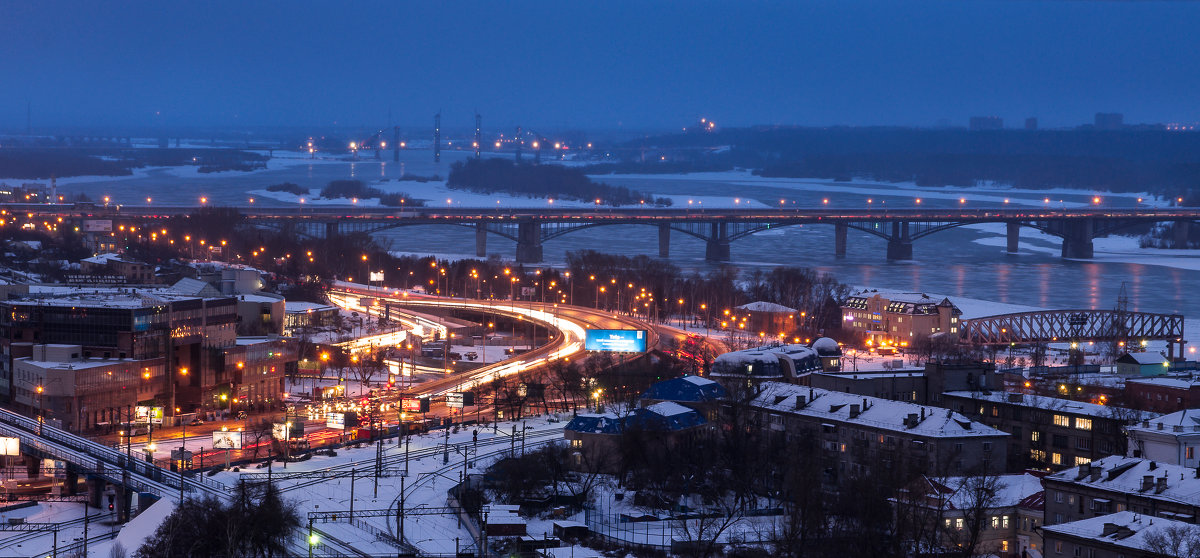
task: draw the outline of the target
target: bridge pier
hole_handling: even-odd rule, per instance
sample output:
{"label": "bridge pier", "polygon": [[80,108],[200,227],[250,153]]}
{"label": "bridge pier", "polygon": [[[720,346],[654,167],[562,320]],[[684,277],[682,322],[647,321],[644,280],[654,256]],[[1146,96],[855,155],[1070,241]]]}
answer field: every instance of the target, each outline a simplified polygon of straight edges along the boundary
{"label": "bridge pier", "polygon": [[666,224],[660,224],[658,227],[658,231],[659,257],[664,259],[669,258],[670,236],[671,236],[670,225]]}
{"label": "bridge pier", "polygon": [[846,256],[847,245],[848,225],[841,223],[837,223],[835,226],[835,256],[840,258]]}
{"label": "bridge pier", "polygon": [[1188,239],[1190,231],[1190,221],[1175,221],[1173,225],[1173,240],[1172,247],[1176,249],[1186,249],[1188,246]]}
{"label": "bridge pier", "polygon": [[482,258],[486,257],[487,232],[487,228],[486,224],[481,222],[475,225],[476,256]]}
{"label": "bridge pier", "polygon": [[711,224],[711,234],[706,240],[706,260],[713,262],[726,262],[730,260],[731,253],[730,248],[730,241],[727,230],[727,223],[723,222],[715,222]]}
{"label": "bridge pier", "polygon": [[88,505],[95,508],[101,508],[105,491],[106,483],[102,478],[94,477],[87,477],[88,497]]}
{"label": "bridge pier", "polygon": [[516,259],[517,263],[538,263],[543,261],[543,251],[541,241],[541,227],[540,223],[533,221],[523,221],[518,224],[518,240],[516,252]]}
{"label": "bridge pier", "polygon": [[887,253],[887,260],[910,260],[913,258],[912,243],[909,222],[892,222],[892,235],[888,238]]}
{"label": "bridge pier", "polygon": [[325,239],[331,239],[337,237],[339,233],[339,222],[335,221],[325,223]]}
{"label": "bridge pier", "polygon": [[1082,219],[1075,221],[1068,221],[1063,223],[1063,239],[1061,257],[1069,259],[1091,259],[1094,254],[1093,244],[1092,240],[1094,227],[1092,219]]}
{"label": "bridge pier", "polygon": [[1018,253],[1019,249],[1019,241],[1020,223],[1016,222],[1006,222],[1007,236],[1007,253],[1012,254]]}

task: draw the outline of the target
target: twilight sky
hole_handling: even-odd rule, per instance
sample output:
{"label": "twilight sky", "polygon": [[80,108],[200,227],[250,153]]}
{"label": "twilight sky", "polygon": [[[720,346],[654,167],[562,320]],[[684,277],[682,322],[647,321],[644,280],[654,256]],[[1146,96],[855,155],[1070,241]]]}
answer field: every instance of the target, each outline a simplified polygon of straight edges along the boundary
{"label": "twilight sky", "polygon": [[223,127],[357,125],[384,127],[391,109],[395,124],[427,126],[440,107],[446,127],[469,127],[476,107],[489,127],[672,129],[706,115],[726,127],[759,124],[935,125],[941,118],[962,126],[970,115],[998,115],[1011,127],[1035,115],[1045,127],[1076,125],[1099,111],[1124,112],[1126,122],[1200,122],[1200,38],[1200,2],[1110,1],[906,1],[674,2],[616,1],[574,2],[134,2],[7,0],[0,2],[0,131],[23,131],[30,101],[34,126],[195,125]]}

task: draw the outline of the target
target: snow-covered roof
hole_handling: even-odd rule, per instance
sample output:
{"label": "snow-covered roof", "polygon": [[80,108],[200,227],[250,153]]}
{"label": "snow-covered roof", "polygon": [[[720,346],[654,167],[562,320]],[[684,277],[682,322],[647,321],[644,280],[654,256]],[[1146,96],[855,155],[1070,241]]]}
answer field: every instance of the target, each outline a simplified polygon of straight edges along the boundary
{"label": "snow-covered roof", "polygon": [[668,401],[663,401],[646,407],[646,410],[653,412],[664,417],[670,417],[695,411],[691,409],[674,402]]}
{"label": "snow-covered roof", "polygon": [[736,309],[754,312],[783,313],[794,313],[798,310],[783,305],[764,301],[757,301],[735,307]]}
{"label": "snow-covered roof", "polygon": [[139,289],[123,287],[72,287],[57,285],[29,285],[29,294],[10,299],[9,304],[103,308],[140,308],[166,305],[171,302],[211,297],[191,295],[170,289],[155,288],[151,289]]}
{"label": "snow-covered roof", "polygon": [[[1200,478],[1197,477],[1195,468],[1153,461],[1147,459],[1116,456],[1111,456],[1091,462],[1090,466],[1102,468],[1097,478],[1093,481],[1087,465],[1067,469],[1045,477],[1046,482],[1053,481],[1086,486],[1093,489],[1123,494],[1139,494],[1144,497],[1162,500],[1184,503],[1191,505],[1200,500]],[[1143,489],[1143,477],[1151,477],[1156,484],[1161,477],[1166,479],[1166,487],[1163,491]]]}
{"label": "snow-covered roof", "polygon": [[336,307],[326,304],[301,301],[285,301],[285,313],[301,313],[313,311],[331,311],[336,310]]}
{"label": "snow-covered roof", "polygon": [[170,287],[170,290],[180,293],[196,296],[200,296],[211,297],[220,296],[220,291],[213,287],[208,283],[197,279],[187,278],[182,278]]}
{"label": "snow-covered roof", "polygon": [[1111,514],[1098,516],[1071,522],[1042,526],[1043,531],[1051,537],[1055,535],[1066,535],[1090,541],[1140,551],[1148,550],[1148,535],[1162,532],[1168,529],[1175,530],[1187,530],[1194,536],[1200,533],[1200,526],[1182,521],[1136,513],[1132,511],[1122,511]]}
{"label": "snow-covered roof", "polygon": [[114,253],[104,253],[80,260],[82,262],[95,263],[93,264],[105,265],[110,260],[122,261],[122,257],[118,254]]}
{"label": "snow-covered roof", "polygon": [[1040,395],[999,392],[949,391],[945,395],[982,401],[1010,404],[1062,413],[1107,418],[1123,417],[1132,420],[1140,420],[1157,416],[1157,414],[1148,412],[1106,405],[1102,405]]}
{"label": "snow-covered roof", "polygon": [[280,298],[259,294],[243,294],[238,296],[238,299],[245,302],[266,303],[271,304],[285,301],[281,296]]}
{"label": "snow-covered roof", "polygon": [[821,337],[812,342],[811,347],[813,349],[821,356],[840,356],[842,353],[840,346],[836,340],[826,337]]}
{"label": "snow-covered roof", "polygon": [[1194,386],[1200,385],[1200,378],[1195,378],[1191,376],[1155,376],[1157,377],[1130,378],[1125,382],[1130,383],[1148,384],[1179,389],[1189,389]]}
{"label": "snow-covered roof", "polygon": [[1200,409],[1187,409],[1150,419],[1147,423],[1138,423],[1128,427],[1128,431],[1158,432],[1162,431],[1171,432],[1200,432]]}
{"label": "snow-covered roof", "polygon": [[[1026,473],[1022,474],[1009,474],[996,476],[995,484],[987,487],[995,492],[989,503],[989,508],[1014,507],[1031,496],[1043,492],[1041,476]],[[977,489],[981,486],[973,484],[980,481],[984,477],[951,477],[934,481],[942,489],[952,493],[947,502],[952,509],[969,509],[980,502],[972,489]]]}
{"label": "snow-covered roof", "polygon": [[641,396],[645,399],[671,401],[702,402],[716,400],[724,397],[726,392],[722,386],[714,381],[696,376],[685,376],[685,377],[662,381],[654,384]]}
{"label": "snow-covered roof", "polygon": [[1120,363],[1135,363],[1141,365],[1162,365],[1169,362],[1166,357],[1159,353],[1149,352],[1131,352],[1121,356],[1116,361]]}
{"label": "snow-covered roof", "polygon": [[[1004,437],[1008,434],[950,410],[911,403],[857,395],[846,393],[777,382],[762,382],[762,391],[751,402],[752,406],[782,413],[813,417],[830,422],[857,424],[914,435],[933,437]],[[904,423],[910,415],[917,415],[918,422],[910,427]],[[806,404],[797,410],[797,397],[806,397]],[[859,415],[850,417],[851,405],[859,407]]]}
{"label": "snow-covered roof", "polygon": [[565,426],[566,430],[584,433],[619,434],[627,429],[633,429],[662,432],[683,430],[705,424],[705,419],[697,411],[672,402],[661,402],[645,408],[636,409],[628,415],[620,416],[613,413],[593,414],[579,414]]}
{"label": "snow-covered roof", "polygon": [[[756,377],[784,377],[784,369],[778,365],[781,357],[789,359],[795,366],[797,374],[807,371],[819,370],[821,366],[817,351],[800,343],[756,348],[730,352],[718,356],[714,361],[711,375],[719,377],[732,375],[741,376],[749,375]],[[747,366],[762,363],[770,365],[747,369]]]}

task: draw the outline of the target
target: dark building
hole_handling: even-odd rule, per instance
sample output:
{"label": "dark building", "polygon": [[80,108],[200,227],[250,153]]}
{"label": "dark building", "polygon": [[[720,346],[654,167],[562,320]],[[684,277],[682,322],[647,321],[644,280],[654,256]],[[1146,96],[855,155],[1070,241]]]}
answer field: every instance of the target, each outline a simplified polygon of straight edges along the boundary
{"label": "dark building", "polygon": [[1038,129],[1038,119],[1035,117],[1030,117],[1025,119],[1025,130],[1034,131]]}
{"label": "dark building", "polygon": [[32,347],[37,344],[79,345],[82,359],[130,359],[138,361],[162,359],[166,369],[154,391],[154,403],[172,410],[178,406],[182,412],[189,412],[201,406],[202,380],[218,363],[216,350],[235,345],[237,308],[235,299],[226,297],[206,298],[184,295],[168,290],[45,288],[0,304],[0,396],[11,402],[13,395],[13,359],[32,356]]}
{"label": "dark building", "polygon": [[1125,428],[1142,420],[1144,413],[1128,409],[1036,395],[1015,393],[968,391],[951,391],[943,394],[943,405],[990,426],[1010,433],[1007,471],[1016,472],[1027,468],[1058,469],[1082,465],[1105,456],[1125,453],[1127,445]]}
{"label": "dark building", "polygon": [[1094,119],[1094,125],[1096,130],[1121,130],[1124,126],[1122,113],[1096,113]]}
{"label": "dark building", "polygon": [[1163,518],[1194,523],[1200,510],[1200,501],[1195,497],[1200,491],[1200,482],[1195,468],[1161,463],[1146,459],[1117,456],[1109,456],[1091,463],[1049,475],[1042,480],[1045,491],[1045,525],[1056,525],[1121,512],[1132,512],[1155,518]]}
{"label": "dark building", "polygon": [[759,426],[800,442],[811,442],[825,461],[825,483],[839,486],[849,479],[892,470],[913,474],[956,475],[982,471],[998,472],[1006,462],[1007,434],[947,409],[928,407],[912,403],[865,397],[777,382],[762,382],[749,406],[750,415]]}
{"label": "dark building", "polygon": [[969,129],[973,131],[995,130],[999,130],[1003,129],[1003,119],[996,116],[977,116],[969,118]]}

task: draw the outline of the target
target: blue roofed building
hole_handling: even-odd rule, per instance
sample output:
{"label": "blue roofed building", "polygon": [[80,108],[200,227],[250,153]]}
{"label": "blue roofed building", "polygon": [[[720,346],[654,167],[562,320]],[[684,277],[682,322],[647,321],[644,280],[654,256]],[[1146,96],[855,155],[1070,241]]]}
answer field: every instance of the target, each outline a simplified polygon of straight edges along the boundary
{"label": "blue roofed building", "polygon": [[564,428],[564,438],[570,443],[573,466],[583,469],[610,472],[616,470],[619,464],[619,441],[623,435],[632,433],[653,438],[659,447],[669,448],[680,439],[706,425],[708,421],[696,410],[671,401],[661,401],[631,411],[625,415],[612,412],[581,414],[572,419]]}
{"label": "blue roofed building", "polygon": [[641,395],[641,406],[647,407],[660,402],[673,402],[688,408],[694,409],[709,420],[714,419],[721,401],[727,393],[723,386],[717,382],[709,379],[697,376],[686,376],[658,382],[652,385]]}

